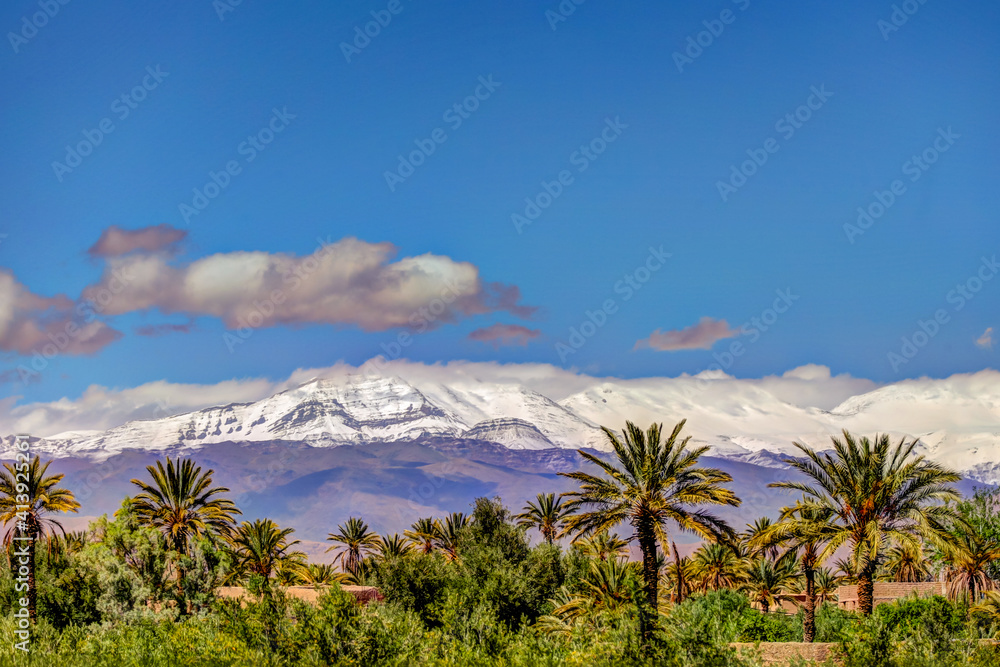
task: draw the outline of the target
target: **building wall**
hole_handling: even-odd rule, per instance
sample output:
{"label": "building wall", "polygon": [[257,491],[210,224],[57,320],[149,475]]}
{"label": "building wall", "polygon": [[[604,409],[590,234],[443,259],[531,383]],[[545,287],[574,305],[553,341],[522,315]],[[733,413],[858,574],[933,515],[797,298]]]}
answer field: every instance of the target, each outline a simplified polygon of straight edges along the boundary
{"label": "building wall", "polygon": [[[924,582],[914,583],[892,582],[875,582],[874,587],[874,606],[887,603],[915,594],[920,597],[935,595],[946,595],[945,582]],[[856,611],[858,607],[857,585],[838,587],[838,604],[841,609]]]}

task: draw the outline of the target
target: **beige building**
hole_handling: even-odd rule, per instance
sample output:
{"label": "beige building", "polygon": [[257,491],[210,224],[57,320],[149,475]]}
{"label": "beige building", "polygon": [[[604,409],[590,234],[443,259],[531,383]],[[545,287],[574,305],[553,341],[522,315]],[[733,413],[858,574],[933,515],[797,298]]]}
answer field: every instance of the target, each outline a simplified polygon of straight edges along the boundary
{"label": "beige building", "polygon": [[[919,597],[925,597],[935,595],[946,595],[945,582],[924,582],[914,583],[892,582],[874,582],[873,603],[876,606],[915,594]],[[856,585],[838,587],[838,604],[841,609],[853,611],[858,610],[858,597]]]}

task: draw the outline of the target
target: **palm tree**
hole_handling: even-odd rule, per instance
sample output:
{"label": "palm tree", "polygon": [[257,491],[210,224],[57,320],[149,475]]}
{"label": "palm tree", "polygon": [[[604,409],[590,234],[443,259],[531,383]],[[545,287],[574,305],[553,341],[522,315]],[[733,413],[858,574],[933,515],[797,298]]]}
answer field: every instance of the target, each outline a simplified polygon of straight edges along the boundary
{"label": "palm tree", "polygon": [[562,523],[567,514],[567,510],[563,505],[562,497],[558,497],[553,493],[541,494],[537,495],[536,502],[529,501],[525,506],[523,512],[515,516],[518,526],[537,527],[545,541],[550,545],[554,543]]}
{"label": "palm tree", "polygon": [[972,528],[952,535],[948,543],[943,544],[949,597],[955,599],[967,595],[969,604],[975,604],[980,594],[996,589],[996,582],[989,576],[988,569],[991,564],[1000,560],[1000,541],[984,537]]}
{"label": "palm tree", "polygon": [[431,518],[422,518],[411,524],[411,529],[404,531],[404,536],[424,554],[428,554],[432,552],[434,548],[434,542],[440,530],[440,526],[438,522]]}
{"label": "palm tree", "polygon": [[790,594],[797,590],[798,574],[794,559],[788,558],[782,558],[776,561],[764,556],[753,561],[746,570],[746,576],[743,587],[752,603],[759,604],[765,614],[769,612],[771,606],[776,606],[785,600],[790,599]]}
{"label": "palm tree", "polygon": [[817,602],[815,590],[815,574],[818,568],[829,555],[821,548],[835,537],[837,530],[831,523],[833,513],[827,508],[810,505],[800,501],[793,506],[783,508],[778,522],[766,524],[750,541],[751,546],[765,551],[769,545],[783,545],[786,549],[784,557],[798,556],[797,560],[805,583],[805,606],[803,624],[803,636],[805,642],[813,643],[815,636],[815,611]]}
{"label": "palm tree", "polygon": [[413,545],[403,537],[396,533],[381,538],[376,546],[377,558],[382,562],[404,557],[413,551]]}
{"label": "palm tree", "polygon": [[[740,537],[747,550],[746,556],[755,557],[764,553],[773,559],[778,557],[780,545],[775,542],[773,535],[768,534],[773,525],[772,520],[768,517],[760,517],[752,524],[748,524]],[[761,539],[765,535],[769,535],[769,539]]]}
{"label": "palm tree", "polygon": [[367,554],[376,549],[380,541],[379,536],[370,530],[367,524],[361,518],[351,517],[346,523],[338,526],[338,532],[329,534],[327,540],[336,543],[326,551],[336,551],[336,557],[340,564],[343,571],[355,576],[359,574],[363,562]]}
{"label": "palm tree", "polygon": [[830,600],[836,597],[838,588],[842,585],[842,578],[837,576],[828,568],[818,567],[815,574],[814,592],[816,600],[816,605],[820,606]]}
{"label": "palm tree", "polygon": [[341,572],[337,572],[331,564],[325,564],[310,563],[301,571],[301,578],[304,583],[317,589],[321,587],[343,582],[347,579],[348,575]]}
{"label": "palm tree", "polygon": [[458,560],[458,550],[461,531],[470,523],[471,517],[459,512],[453,512],[446,518],[444,523],[438,523],[438,532],[434,539],[434,546],[441,550],[447,560],[453,562]]}
{"label": "palm tree", "polygon": [[579,548],[584,555],[604,560],[621,558],[627,556],[628,552],[628,542],[617,535],[605,530],[595,535],[581,539],[578,543]]}
{"label": "palm tree", "polygon": [[242,513],[230,499],[217,497],[230,491],[227,487],[212,487],[214,470],[210,469],[204,472],[192,459],[180,458],[173,460],[167,458],[166,466],[159,460],[155,466],[145,467],[152,479],[152,485],[135,478],[130,481],[142,491],[133,498],[132,509],[141,522],[158,529],[165,535],[171,548],[182,554],[187,554],[191,537],[213,534],[228,536],[235,523],[234,516]]}
{"label": "palm tree", "polygon": [[14,529],[7,532],[5,539],[7,546],[16,541],[19,547],[13,550],[11,557],[17,556],[18,564],[26,566],[28,571],[26,582],[29,618],[33,624],[36,620],[36,605],[35,554],[36,542],[41,536],[54,533],[53,529],[65,533],[60,523],[47,515],[55,513],[77,512],[81,505],[70,490],[56,487],[63,480],[64,474],[45,475],[51,461],[42,464],[39,457],[35,456],[30,462],[23,460],[13,464],[5,463],[0,471],[0,519],[6,525],[15,522]]}
{"label": "palm tree", "polygon": [[693,582],[696,578],[693,564],[690,557],[680,557],[676,544],[671,542],[673,559],[665,565],[664,572],[665,583],[671,592],[670,597],[670,602],[676,604],[680,603],[693,592]]}
{"label": "palm tree", "polygon": [[840,573],[837,578],[841,583],[841,585],[855,585],[858,583],[857,570],[856,566],[852,558],[840,558],[834,561],[834,565],[837,569],[835,570]]}
{"label": "palm tree", "polygon": [[746,562],[734,550],[731,546],[721,543],[713,542],[703,544],[693,555],[691,560],[693,573],[699,589],[703,591],[716,591],[724,588],[735,589],[739,586],[744,576]]}
{"label": "palm tree", "polygon": [[927,581],[930,575],[930,564],[924,554],[922,545],[918,543],[905,543],[895,545],[888,549],[881,565],[882,574],[891,581],[911,583]]}
{"label": "palm tree", "polygon": [[724,521],[698,506],[707,504],[737,506],[741,503],[732,491],[720,485],[732,481],[731,476],[721,470],[697,467],[698,460],[709,448],[686,449],[690,438],[678,439],[685,422],[681,420],[664,443],[661,436],[661,425],[654,424],[645,432],[631,422],[627,422],[622,439],[606,427],[601,427],[615,453],[616,462],[610,463],[582,450],[577,450],[585,460],[597,466],[606,476],[600,477],[581,471],[560,474],[580,481],[580,491],[563,494],[570,499],[565,508],[575,514],[566,519],[567,531],[576,533],[577,538],[610,529],[625,521],[633,527],[642,555],[647,610],[643,612],[643,634],[647,639],[651,636],[650,614],[656,612],[658,580],[657,543],[664,549],[668,541],[666,523],[673,521],[683,530],[690,531],[709,539],[735,539],[735,532]]}
{"label": "palm tree", "polygon": [[289,541],[289,537],[295,530],[291,528],[280,529],[276,523],[269,519],[257,520],[252,523],[244,521],[233,533],[230,539],[230,546],[236,562],[235,570],[241,574],[259,575],[267,579],[271,578],[280,569],[287,574],[295,572],[305,564],[305,554],[290,549],[301,542],[297,540]]}
{"label": "palm tree", "polygon": [[891,541],[901,544],[915,542],[918,536],[929,538],[944,534],[947,526],[957,519],[956,511],[945,503],[959,499],[960,495],[952,485],[961,478],[958,474],[912,453],[918,441],[907,442],[904,438],[893,448],[888,435],[876,435],[873,442],[866,437],[857,440],[845,429],[842,438],[832,438],[835,451],[821,454],[798,442],[793,444],[805,455],[805,459],[786,458],[785,462],[809,478],[806,482],[778,482],[769,486],[802,492],[807,497],[802,504],[831,513],[832,525],[838,527],[821,554],[823,560],[844,544],[850,544],[851,556],[857,568],[859,609],[863,615],[871,615],[873,604],[874,575],[884,548]]}

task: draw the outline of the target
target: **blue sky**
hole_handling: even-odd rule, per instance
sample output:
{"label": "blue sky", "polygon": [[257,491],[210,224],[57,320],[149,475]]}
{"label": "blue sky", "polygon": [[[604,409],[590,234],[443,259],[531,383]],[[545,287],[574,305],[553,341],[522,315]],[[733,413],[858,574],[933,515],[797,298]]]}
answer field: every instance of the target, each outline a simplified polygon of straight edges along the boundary
{"label": "blue sky", "polygon": [[[393,244],[393,261],[430,255],[473,266],[482,282],[518,287],[523,311],[483,305],[412,339],[401,355],[419,361],[541,362],[627,377],[698,373],[740,341],[743,352],[723,368],[738,377],[758,377],[810,363],[882,382],[996,367],[996,354],[983,335],[1000,324],[1000,280],[988,280],[960,307],[952,290],[976,277],[985,258],[1000,254],[997,109],[1000,104],[1000,8],[995,3],[928,0],[891,32],[892,2],[766,3],[750,0],[660,4],[588,0],[557,22],[558,2],[450,3],[400,0],[390,22],[348,61],[343,47],[390,2],[282,3],[245,0],[219,16],[221,2],[201,1],[174,6],[145,2],[68,3],[34,32],[22,25],[40,10],[37,2],[7,2],[0,13],[7,44],[0,58],[0,87],[4,92],[0,267],[35,296],[65,295],[76,305],[111,264],[86,252],[112,225],[130,231],[164,224],[187,232],[181,243],[160,250],[171,267],[241,251],[306,256],[324,239]],[[226,318],[174,304],[131,308],[101,320],[121,335],[87,354],[59,354],[25,385],[13,371],[32,360],[31,349],[9,342],[0,352],[6,393],[31,401],[77,395],[90,384],[124,387],[157,380],[209,383],[235,377],[285,377],[293,368],[362,362],[385,351],[405,328],[326,317],[267,324],[235,346],[225,344]],[[692,330],[702,319],[725,320],[724,336],[710,349],[632,349],[655,332]],[[232,160],[240,169],[216,198],[187,221],[179,208]],[[385,173],[440,128],[446,137],[413,173],[390,189]],[[512,218],[566,169],[573,180],[520,234]],[[105,118],[114,128],[71,172],[52,167]],[[561,357],[557,348],[611,298],[615,309],[584,345]],[[469,334],[496,324],[515,325],[531,331],[527,345],[489,345]],[[844,230],[898,179],[901,195],[860,235]],[[661,247],[671,255],[630,298],[616,286]],[[275,109],[293,117],[251,161],[241,143],[267,126]],[[724,202],[718,184],[749,158],[747,151],[768,157]],[[934,335],[902,364],[890,360],[937,311],[945,311]],[[798,296],[765,332],[740,327],[774,306],[777,289]],[[444,113],[478,91],[482,97],[458,128]],[[675,55],[711,27],[716,34],[679,69]],[[194,323],[190,331],[143,337],[136,327]],[[808,119],[791,133],[775,124],[811,102]],[[601,155],[580,157],[610,124],[618,124]],[[126,109],[117,99],[146,80],[145,98]],[[928,149],[937,160],[923,171],[905,163]],[[0,312],[8,319],[59,317],[45,312]]]}

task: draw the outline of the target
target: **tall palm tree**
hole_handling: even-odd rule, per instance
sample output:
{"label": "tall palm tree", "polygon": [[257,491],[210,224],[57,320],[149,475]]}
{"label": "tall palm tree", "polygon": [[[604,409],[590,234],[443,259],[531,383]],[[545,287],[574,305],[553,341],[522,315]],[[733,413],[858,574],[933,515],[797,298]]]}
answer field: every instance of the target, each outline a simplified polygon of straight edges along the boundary
{"label": "tall palm tree", "polygon": [[537,527],[545,541],[549,544],[553,544],[559,532],[559,529],[567,515],[567,510],[564,506],[562,498],[557,496],[553,493],[539,493],[535,502],[528,501],[522,512],[514,517],[519,526]]}
{"label": "tall palm tree", "polygon": [[379,543],[380,539],[378,535],[370,530],[367,524],[361,518],[351,517],[344,525],[338,525],[338,533],[329,533],[327,540],[335,543],[327,551],[334,551],[343,571],[352,575],[357,576],[360,572],[362,564],[367,554],[375,550]]}
{"label": "tall palm tree", "polygon": [[64,474],[45,475],[51,461],[42,464],[39,457],[35,456],[30,462],[22,460],[13,464],[5,463],[0,471],[0,518],[5,526],[13,522],[14,526],[5,536],[5,544],[17,543],[12,556],[16,556],[18,564],[28,567],[27,586],[28,612],[32,623],[36,622],[36,609],[37,595],[35,575],[35,549],[37,540],[43,535],[55,533],[53,529],[65,533],[60,523],[48,515],[58,513],[77,512],[81,505],[70,490],[56,487],[63,480]]}
{"label": "tall palm tree", "polygon": [[925,556],[922,545],[918,543],[904,543],[894,545],[887,550],[881,565],[881,571],[889,581],[910,583],[927,581],[931,573],[930,564]]}
{"label": "tall palm tree", "polygon": [[766,524],[750,541],[750,546],[766,550],[768,545],[782,545],[786,549],[784,557],[797,556],[797,562],[805,583],[805,604],[803,624],[803,636],[805,642],[813,642],[815,637],[815,612],[817,601],[815,589],[815,576],[817,569],[829,555],[822,548],[836,536],[837,531],[831,522],[834,515],[829,508],[819,507],[798,501],[794,506],[784,507],[777,523]]}
{"label": "tall palm tree", "polygon": [[621,439],[608,427],[601,427],[615,453],[615,462],[609,462],[582,450],[577,450],[585,460],[597,466],[605,475],[600,477],[581,471],[560,474],[580,482],[580,491],[563,494],[570,499],[565,508],[575,514],[566,519],[567,532],[576,533],[577,538],[610,529],[625,521],[633,527],[643,557],[643,575],[647,609],[643,611],[643,634],[648,640],[652,631],[650,615],[657,609],[658,570],[657,543],[664,549],[668,543],[667,524],[673,522],[683,529],[710,539],[735,539],[735,532],[723,520],[697,506],[705,504],[739,506],[740,500],[721,484],[732,481],[731,476],[721,470],[698,467],[698,460],[709,448],[687,449],[690,437],[679,439],[685,421],[681,420],[666,439],[662,440],[661,425],[653,424],[644,432],[632,422],[627,422]]}
{"label": "tall palm tree", "polygon": [[204,472],[192,459],[179,457],[175,460],[167,459],[165,467],[162,461],[157,461],[155,466],[145,467],[152,479],[152,485],[136,478],[130,481],[142,491],[132,499],[132,509],[141,522],[156,528],[164,534],[171,548],[180,553],[187,553],[191,537],[213,534],[228,536],[235,523],[234,516],[242,513],[231,500],[217,496],[230,492],[227,487],[212,487],[214,470],[210,469]]}
{"label": "tall palm tree", "polygon": [[584,555],[604,560],[611,558],[616,559],[627,556],[628,550],[628,542],[615,534],[612,534],[608,531],[603,531],[589,537],[581,539],[577,544]]}
{"label": "tall palm tree", "polygon": [[692,571],[697,582],[697,588],[703,591],[715,591],[723,589],[737,589],[744,577],[746,564],[743,558],[729,545],[717,542],[704,543],[692,556]]}
{"label": "tall palm tree", "polygon": [[414,550],[413,544],[397,533],[380,537],[375,549],[377,553],[377,559],[384,562],[406,556]]}
{"label": "tall palm tree", "polygon": [[251,523],[244,521],[233,533],[229,541],[236,563],[235,570],[242,575],[256,574],[268,579],[275,575],[280,568],[287,573],[296,571],[305,565],[305,554],[291,549],[298,544],[300,540],[289,540],[290,535],[295,531],[291,528],[280,529],[276,523],[269,519],[257,520]]}
{"label": "tall palm tree", "polygon": [[806,497],[803,504],[831,512],[832,522],[838,529],[827,543],[821,555],[825,558],[846,543],[851,546],[851,557],[857,566],[859,608],[863,615],[870,615],[873,607],[874,574],[887,543],[914,543],[919,535],[928,539],[944,534],[949,523],[959,520],[955,511],[947,502],[958,500],[960,495],[953,485],[961,475],[912,453],[918,441],[902,440],[893,447],[888,435],[876,435],[873,441],[864,436],[859,440],[844,429],[842,438],[832,438],[835,451],[821,454],[798,442],[793,444],[805,455],[805,459],[786,458],[785,462],[808,478],[805,482],[791,481],[774,483],[769,486],[802,492]]}
{"label": "tall palm tree", "polygon": [[421,518],[412,524],[409,530],[404,531],[404,536],[424,554],[428,554],[432,552],[434,548],[434,542],[440,530],[440,526],[438,522],[431,518]]}
{"label": "tall palm tree", "polygon": [[453,562],[458,560],[458,553],[460,536],[461,532],[471,521],[471,517],[459,512],[453,512],[445,519],[444,523],[438,523],[438,532],[434,539],[434,546],[440,550],[448,561]]}
{"label": "tall palm tree", "polygon": [[793,559],[789,558],[782,558],[776,561],[765,557],[761,557],[751,562],[746,571],[746,575],[743,587],[752,603],[759,604],[764,613],[768,613],[771,607],[779,605],[783,601],[789,599],[791,594],[797,590],[798,575],[797,568]]}
{"label": "tall palm tree", "polygon": [[1000,541],[984,537],[972,528],[952,535],[948,543],[943,544],[946,567],[945,571],[949,598],[956,599],[967,595],[969,605],[975,604],[981,594],[996,588],[996,582],[990,578],[988,570],[990,564],[1000,560]]}

